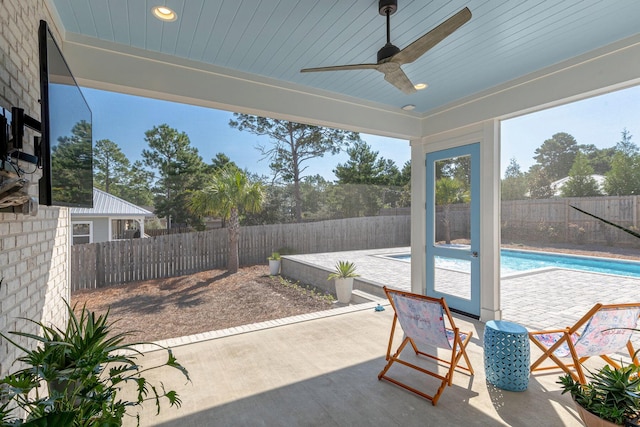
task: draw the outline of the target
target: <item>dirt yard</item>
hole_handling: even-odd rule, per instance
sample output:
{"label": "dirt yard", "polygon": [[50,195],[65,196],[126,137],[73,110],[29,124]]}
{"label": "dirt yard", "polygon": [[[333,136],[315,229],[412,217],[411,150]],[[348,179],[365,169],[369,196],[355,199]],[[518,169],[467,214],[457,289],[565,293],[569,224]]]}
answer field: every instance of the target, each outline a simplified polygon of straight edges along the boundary
{"label": "dirt yard", "polygon": [[103,313],[110,309],[109,319],[116,322],[117,331],[137,331],[129,338],[128,342],[151,341],[188,335],[330,309],[332,305],[332,298],[313,289],[297,286],[289,282],[282,283],[279,277],[268,277],[268,265],[241,268],[238,273],[231,275],[222,270],[210,270],[191,275],[138,282],[94,290],[82,290],[73,293],[71,300],[78,310],[84,305],[97,313]]}

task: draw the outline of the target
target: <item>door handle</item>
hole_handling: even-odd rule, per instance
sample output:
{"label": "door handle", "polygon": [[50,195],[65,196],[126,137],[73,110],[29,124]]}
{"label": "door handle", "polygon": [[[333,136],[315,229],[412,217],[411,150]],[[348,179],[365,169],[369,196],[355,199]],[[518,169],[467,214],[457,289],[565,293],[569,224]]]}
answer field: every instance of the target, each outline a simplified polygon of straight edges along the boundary
{"label": "door handle", "polygon": [[478,252],[476,251],[472,251],[470,255],[472,256],[470,257],[477,258],[478,256]]}

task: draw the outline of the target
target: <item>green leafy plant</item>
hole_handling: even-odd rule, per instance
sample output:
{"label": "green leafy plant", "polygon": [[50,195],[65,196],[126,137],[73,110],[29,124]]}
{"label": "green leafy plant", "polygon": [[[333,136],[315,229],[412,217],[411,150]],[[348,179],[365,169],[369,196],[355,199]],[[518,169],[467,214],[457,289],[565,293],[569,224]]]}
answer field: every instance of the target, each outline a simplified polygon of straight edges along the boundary
{"label": "green leafy plant", "polygon": [[585,236],[586,230],[578,225],[570,223],[568,226],[568,228],[575,242],[576,243],[581,245],[584,244],[585,240]]}
{"label": "green leafy plant", "polygon": [[272,253],[268,258],[268,260],[280,260],[281,258],[281,256],[279,252],[272,252]]}
{"label": "green leafy plant", "polygon": [[563,388],[562,394],[569,392],[578,405],[602,419],[619,425],[623,425],[630,420],[636,419],[640,413],[640,379],[638,375],[640,371],[640,367],[633,365],[624,366],[619,369],[611,368],[608,364],[591,374],[589,383],[583,385],[575,381],[571,375],[567,374],[561,377],[559,383]]}
{"label": "green leafy plant", "polygon": [[[64,330],[27,319],[40,327],[41,335],[19,332],[10,332],[10,334],[34,340],[36,344],[33,349],[25,348],[3,334],[3,338],[25,353],[16,360],[26,367],[0,379],[0,421],[2,426],[120,426],[127,411],[133,408],[142,406],[145,401],[153,401],[159,414],[162,399],[167,399],[170,405],[178,407],[182,404],[176,392],[150,383],[142,376],[147,371],[165,366],[177,369],[190,381],[187,370],[178,362],[170,349],[158,346],[167,351],[167,361],[160,365],[143,368],[136,363],[136,356],[143,355],[132,346],[144,343],[123,344],[131,332],[112,333],[113,324],[108,321],[108,313],[98,316],[84,307],[78,317],[67,302],[68,321]],[[131,384],[132,390],[126,392],[126,396],[136,395],[131,401],[119,397],[126,384]],[[22,420],[22,415],[14,412],[19,409],[26,411],[26,420]]]}
{"label": "green leafy plant", "polygon": [[273,277],[272,275],[272,280],[277,281],[284,287],[294,289],[300,293],[315,299],[321,300],[327,303],[332,303],[335,299],[331,294],[322,291],[312,285],[301,285],[299,281],[293,282],[287,279],[280,276],[278,277]]}
{"label": "green leafy plant", "polygon": [[347,261],[338,261],[335,266],[334,271],[329,275],[327,280],[330,280],[340,278],[348,278],[359,277],[359,275],[355,273],[356,267],[354,263]]}

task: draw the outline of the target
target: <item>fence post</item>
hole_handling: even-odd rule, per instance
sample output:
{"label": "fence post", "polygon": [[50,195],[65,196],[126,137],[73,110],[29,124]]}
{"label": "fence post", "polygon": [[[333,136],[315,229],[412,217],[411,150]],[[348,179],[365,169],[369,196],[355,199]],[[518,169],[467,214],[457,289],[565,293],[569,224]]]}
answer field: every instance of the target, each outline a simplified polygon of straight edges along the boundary
{"label": "fence post", "polygon": [[637,195],[633,197],[633,214],[632,212],[633,218],[633,225],[636,229],[637,231],[638,225],[638,195]]}
{"label": "fence post", "polygon": [[95,258],[96,266],[96,286],[97,288],[105,286],[105,266],[103,253],[104,249],[103,245],[97,243],[96,248],[96,260]]}
{"label": "fence post", "polygon": [[569,199],[565,199],[564,207],[565,213],[564,235],[564,240],[565,242],[569,242],[569,215],[570,217],[569,208]]}

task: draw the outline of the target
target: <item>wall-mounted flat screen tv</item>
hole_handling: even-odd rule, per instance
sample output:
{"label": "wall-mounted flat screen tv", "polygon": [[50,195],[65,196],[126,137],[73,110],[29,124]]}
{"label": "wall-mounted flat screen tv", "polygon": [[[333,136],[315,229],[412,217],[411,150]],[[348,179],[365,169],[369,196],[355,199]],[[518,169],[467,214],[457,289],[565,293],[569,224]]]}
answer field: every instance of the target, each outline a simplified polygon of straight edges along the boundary
{"label": "wall-mounted flat screen tv", "polygon": [[93,207],[92,113],[46,22],[40,20],[39,39],[41,97],[41,122],[42,136],[40,156],[43,175],[39,182],[40,192],[39,204],[46,205],[81,207]]}

